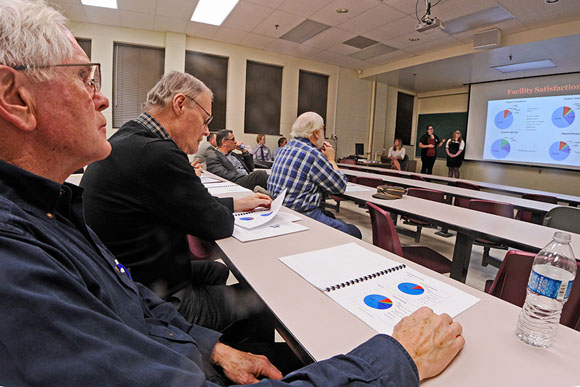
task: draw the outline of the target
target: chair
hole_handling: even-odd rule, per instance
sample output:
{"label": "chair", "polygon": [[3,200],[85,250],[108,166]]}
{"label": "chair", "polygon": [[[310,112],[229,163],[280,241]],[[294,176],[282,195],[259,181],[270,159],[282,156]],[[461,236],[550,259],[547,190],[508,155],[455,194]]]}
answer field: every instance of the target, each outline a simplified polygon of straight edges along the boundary
{"label": "chair", "polygon": [[364,177],[358,176],[356,182],[357,180],[357,185],[358,184],[375,188],[380,185],[382,185],[386,184],[383,179],[377,178],[368,177]]}
{"label": "chair", "polygon": [[[408,188],[407,195],[429,200],[444,203],[445,201],[445,196],[444,192],[435,190],[419,188]],[[417,244],[420,240],[422,227],[425,227],[436,228],[436,227],[427,222],[413,218],[405,217],[404,220],[404,224],[416,226],[417,228],[415,235],[415,241]]]}
{"label": "chair", "polygon": [[400,161],[399,162],[400,166],[402,171],[406,171],[408,167],[409,162],[409,158],[408,155],[405,154],[404,158]]}
{"label": "chair", "polygon": [[559,206],[549,210],[544,219],[543,225],[554,228],[575,233],[580,233],[580,209],[575,207],[565,206]]}
{"label": "chair", "polygon": [[392,219],[389,213],[372,203],[366,202],[371,217],[373,237],[373,244],[377,246],[407,259],[439,273],[449,273],[451,269],[451,261],[442,255],[426,246],[401,247],[401,243]]}
{"label": "chair", "polygon": [[[514,208],[512,204],[486,200],[471,199],[469,202],[469,209],[475,210],[509,218],[514,218]],[[490,264],[495,267],[499,267],[502,261],[500,260],[489,256],[490,248],[496,248],[506,250],[508,249],[508,247],[492,241],[480,238],[474,239],[474,244],[482,246],[484,249],[482,261],[482,266],[486,266]]]}
{"label": "chair", "polygon": [[[469,189],[473,190],[480,191],[480,187],[478,185],[458,180],[455,184],[459,188]],[[467,208],[469,207],[469,200],[471,199],[459,197],[455,197],[454,204],[456,206]]]}
{"label": "chair", "polygon": [[343,158],[338,161],[338,162],[343,164],[347,164],[356,165],[356,160],[355,160],[351,158]]}
{"label": "chair", "polygon": [[190,260],[201,260],[210,259],[213,255],[215,246],[215,242],[206,241],[192,235],[187,235],[187,238],[190,251],[192,255]]}
{"label": "chair", "polygon": [[401,176],[398,172],[391,170],[380,170],[382,171],[378,171],[378,174],[389,176],[397,177],[401,177]]}
{"label": "chair", "polygon": [[[520,220],[537,224],[542,224],[542,219],[538,217],[538,215],[534,216],[534,213],[531,211],[522,209],[517,211],[516,218]],[[552,196],[536,194],[523,194],[522,197],[524,199],[533,200],[553,204],[557,204],[558,200],[556,197]]]}
{"label": "chair", "polygon": [[[485,287],[485,292],[511,303],[517,306],[522,307],[525,301],[527,285],[531,271],[535,254],[527,252],[515,250],[509,250],[505,257],[494,280],[487,280]],[[577,262],[577,268],[576,277],[570,294],[568,300],[564,306],[560,323],[576,330],[580,330],[580,285],[580,262]]]}
{"label": "chair", "polygon": [[412,174],[408,176],[408,178],[421,181],[426,181],[422,176],[414,174]]}

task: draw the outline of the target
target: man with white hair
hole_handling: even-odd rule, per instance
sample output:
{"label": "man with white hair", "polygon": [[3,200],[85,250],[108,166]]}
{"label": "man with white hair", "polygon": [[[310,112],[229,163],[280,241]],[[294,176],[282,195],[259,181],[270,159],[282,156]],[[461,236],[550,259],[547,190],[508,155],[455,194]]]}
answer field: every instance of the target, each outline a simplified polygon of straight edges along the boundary
{"label": "man with white hair", "polygon": [[464,344],[460,325],[445,315],[438,316],[424,307],[400,322],[392,336],[378,335],[349,353],[308,366],[283,377],[264,357],[238,351],[219,342],[219,333],[186,322],[170,303],[164,302],[147,288],[132,281],[128,273],[83,221],[82,188],[63,182],[71,173],[87,164],[107,157],[111,149],[106,139],[106,120],[101,112],[109,106],[109,100],[101,93],[99,64],[91,62],[63,25],[65,19],[41,0],[0,0],[0,167],[0,338],[0,386],[70,386],[91,385],[116,386],[216,386],[208,378],[211,366],[220,368],[232,382],[246,384],[256,382],[264,386],[299,384],[326,386],[367,383],[373,385],[418,385],[420,380],[437,375],[449,364]]}
{"label": "man with white hair", "polygon": [[307,112],[300,115],[293,124],[291,134],[293,138],[277,153],[268,182],[268,191],[275,197],[286,189],[286,195],[284,205],[332,227],[342,231],[358,238],[362,238],[361,232],[356,226],[346,223],[331,216],[321,208],[322,197],[325,193],[332,194],[342,194],[345,190],[347,181],[334,160],[335,152],[331,145],[324,140],[324,122],[321,116],[314,112]]}

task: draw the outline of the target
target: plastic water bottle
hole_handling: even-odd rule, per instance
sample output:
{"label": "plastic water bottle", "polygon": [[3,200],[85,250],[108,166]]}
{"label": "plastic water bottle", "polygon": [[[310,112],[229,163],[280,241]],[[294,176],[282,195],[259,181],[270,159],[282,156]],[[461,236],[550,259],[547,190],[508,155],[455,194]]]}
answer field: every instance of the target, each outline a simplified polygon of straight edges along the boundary
{"label": "plastic water bottle", "polygon": [[576,262],[570,243],[571,235],[563,232],[555,232],[552,241],[541,250],[535,257],[527,288],[527,296],[516,327],[516,335],[527,344],[538,347],[549,347],[556,335],[563,306],[567,300],[571,290],[576,273]]}

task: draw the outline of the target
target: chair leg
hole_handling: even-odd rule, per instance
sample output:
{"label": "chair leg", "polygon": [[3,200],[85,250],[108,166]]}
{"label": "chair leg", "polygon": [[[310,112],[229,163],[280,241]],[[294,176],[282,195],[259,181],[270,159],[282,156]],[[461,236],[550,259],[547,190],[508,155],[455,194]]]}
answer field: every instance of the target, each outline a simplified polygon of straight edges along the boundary
{"label": "chair leg", "polygon": [[417,226],[417,230],[415,234],[415,242],[417,243],[421,242],[420,241],[422,226]]}
{"label": "chair leg", "polygon": [[481,265],[485,267],[488,266],[489,262],[488,261],[490,249],[490,247],[486,246],[484,246],[483,255]]}

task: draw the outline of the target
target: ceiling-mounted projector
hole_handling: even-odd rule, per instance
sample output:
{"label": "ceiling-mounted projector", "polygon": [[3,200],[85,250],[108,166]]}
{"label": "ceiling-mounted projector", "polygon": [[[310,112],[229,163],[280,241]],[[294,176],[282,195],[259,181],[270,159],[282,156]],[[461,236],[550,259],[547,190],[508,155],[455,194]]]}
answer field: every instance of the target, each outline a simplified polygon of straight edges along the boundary
{"label": "ceiling-mounted projector", "polygon": [[445,24],[441,20],[436,17],[432,17],[430,16],[423,17],[419,23],[416,26],[415,30],[420,33],[428,33],[434,31],[440,31],[445,29]]}

